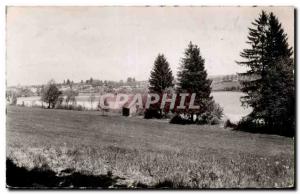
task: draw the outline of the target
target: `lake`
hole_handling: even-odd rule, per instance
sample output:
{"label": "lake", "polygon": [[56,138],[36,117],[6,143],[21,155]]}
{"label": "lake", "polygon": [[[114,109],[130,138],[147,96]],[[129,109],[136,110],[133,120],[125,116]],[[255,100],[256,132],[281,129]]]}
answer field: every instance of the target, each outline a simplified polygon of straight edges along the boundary
{"label": "lake", "polygon": [[241,92],[219,91],[221,92],[212,92],[212,95],[214,99],[224,110],[225,119],[227,118],[234,122],[235,122],[239,121],[242,117],[248,115],[250,112],[251,114],[252,109],[250,108],[243,107],[241,104],[240,97],[241,97],[245,94]]}

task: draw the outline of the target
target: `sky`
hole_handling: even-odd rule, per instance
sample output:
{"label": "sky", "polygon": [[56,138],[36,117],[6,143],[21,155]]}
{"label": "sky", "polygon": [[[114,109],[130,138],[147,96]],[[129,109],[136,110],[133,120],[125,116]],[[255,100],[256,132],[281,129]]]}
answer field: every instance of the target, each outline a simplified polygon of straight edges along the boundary
{"label": "sky", "polygon": [[247,45],[248,28],[262,10],[271,11],[278,17],[287,35],[290,46],[294,46],[294,7],[288,7],[160,7],[45,7],[22,7],[12,6],[7,8],[6,27],[6,81],[8,86],[17,85],[24,85],[45,84],[48,80],[53,79],[57,82],[62,82],[65,78],[76,82],[91,78],[105,80],[125,80],[129,77],[133,77],[137,80],[148,80],[156,56],[161,52],[165,55],[175,76],[176,76],[184,51],[190,41],[199,46],[201,54],[205,61],[205,66],[209,75],[219,75],[232,74],[245,71],[245,67],[236,64],[235,61],[240,60],[239,54]]}

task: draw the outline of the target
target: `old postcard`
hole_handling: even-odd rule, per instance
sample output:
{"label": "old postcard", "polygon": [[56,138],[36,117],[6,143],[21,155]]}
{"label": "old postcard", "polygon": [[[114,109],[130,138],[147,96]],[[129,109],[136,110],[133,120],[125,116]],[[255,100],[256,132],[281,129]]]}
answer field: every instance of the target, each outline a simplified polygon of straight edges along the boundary
{"label": "old postcard", "polygon": [[6,184],[9,189],[243,189],[295,189],[295,130],[296,126],[294,25],[295,7],[250,7],[148,6],[7,6],[6,13]]}

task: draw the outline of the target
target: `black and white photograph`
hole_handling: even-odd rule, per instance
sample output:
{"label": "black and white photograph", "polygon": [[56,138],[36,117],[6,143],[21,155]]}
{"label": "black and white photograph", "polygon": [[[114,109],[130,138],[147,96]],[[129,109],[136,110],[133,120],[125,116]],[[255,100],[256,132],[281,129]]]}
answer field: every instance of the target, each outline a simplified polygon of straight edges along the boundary
{"label": "black and white photograph", "polygon": [[8,190],[32,189],[147,190],[180,190],[268,189],[277,190],[296,189],[296,58],[296,7],[289,6],[149,6],[15,6],[5,6],[6,55],[5,60],[5,136],[6,184]]}

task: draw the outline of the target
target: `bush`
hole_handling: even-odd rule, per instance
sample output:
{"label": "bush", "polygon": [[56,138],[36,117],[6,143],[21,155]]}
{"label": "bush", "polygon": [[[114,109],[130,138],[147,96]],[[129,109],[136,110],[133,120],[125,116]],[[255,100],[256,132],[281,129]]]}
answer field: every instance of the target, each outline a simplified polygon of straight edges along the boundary
{"label": "bush", "polygon": [[211,125],[215,125],[220,124],[220,119],[215,116],[213,116],[209,121],[208,123]]}
{"label": "bush", "polygon": [[273,127],[267,126],[263,120],[261,119],[255,119],[250,116],[246,116],[248,117],[244,117],[241,121],[239,121],[237,125],[234,129],[236,130],[248,132],[255,133],[274,134],[289,136],[293,136],[291,134],[287,134],[281,133],[280,132],[281,129],[278,129],[278,127],[274,126]]}
{"label": "bush", "polygon": [[236,130],[249,132],[254,133],[274,134],[290,137],[296,136],[295,135],[295,133],[294,128],[289,127],[285,125],[274,125],[270,126],[265,123],[263,119],[254,119],[254,118],[250,116],[246,116],[248,117],[244,117],[241,121],[239,121],[237,125],[234,129]]}
{"label": "bush", "polygon": [[175,124],[184,124],[182,125],[187,124],[191,124],[195,123],[193,122],[189,119],[189,117],[179,114],[175,114],[175,116],[174,116],[170,119],[170,123]]}
{"label": "bush", "polygon": [[77,107],[76,105],[76,110],[78,111],[82,111],[86,109],[83,107],[84,106],[79,105]]}
{"label": "bush", "polygon": [[158,110],[154,109],[146,109],[144,113],[144,118],[147,119],[157,118],[158,119],[162,118],[162,116],[160,115]]}
{"label": "bush", "polygon": [[212,100],[208,103],[207,110],[207,111],[198,116],[196,123],[199,124],[209,124],[211,125],[220,124],[221,120],[221,119],[223,116],[223,108],[213,100]]}
{"label": "bush", "polygon": [[197,116],[196,120],[191,121],[190,116],[192,115],[188,114],[184,114],[184,116],[177,114],[170,120],[170,123],[177,124],[194,124],[192,123],[201,124],[207,124],[214,125],[219,124],[221,123],[221,119],[223,116],[223,109],[219,104],[215,103],[216,102],[212,100],[208,102],[207,107],[207,111]]}
{"label": "bush", "polygon": [[238,123],[236,129],[238,130],[242,130],[249,131],[247,130],[253,131],[258,129],[264,126],[263,125],[261,122],[260,122],[256,120],[249,116],[242,118]]}
{"label": "bush", "polygon": [[209,122],[212,118],[213,117],[211,113],[209,112],[204,112],[206,113],[202,113],[202,114],[198,116],[196,123],[199,124],[208,124]]}
{"label": "bush", "polygon": [[220,119],[222,118],[224,114],[223,113],[223,108],[217,103],[213,100],[211,100],[208,105],[208,110],[207,112],[211,114],[211,115],[216,117],[216,118]]}
{"label": "bush", "polygon": [[227,119],[224,124],[224,128],[234,128],[234,130],[237,126],[238,125],[233,123],[228,119]]}
{"label": "bush", "polygon": [[170,123],[175,124],[186,124],[186,120],[183,118],[178,114],[175,115],[175,116],[171,118]]}

